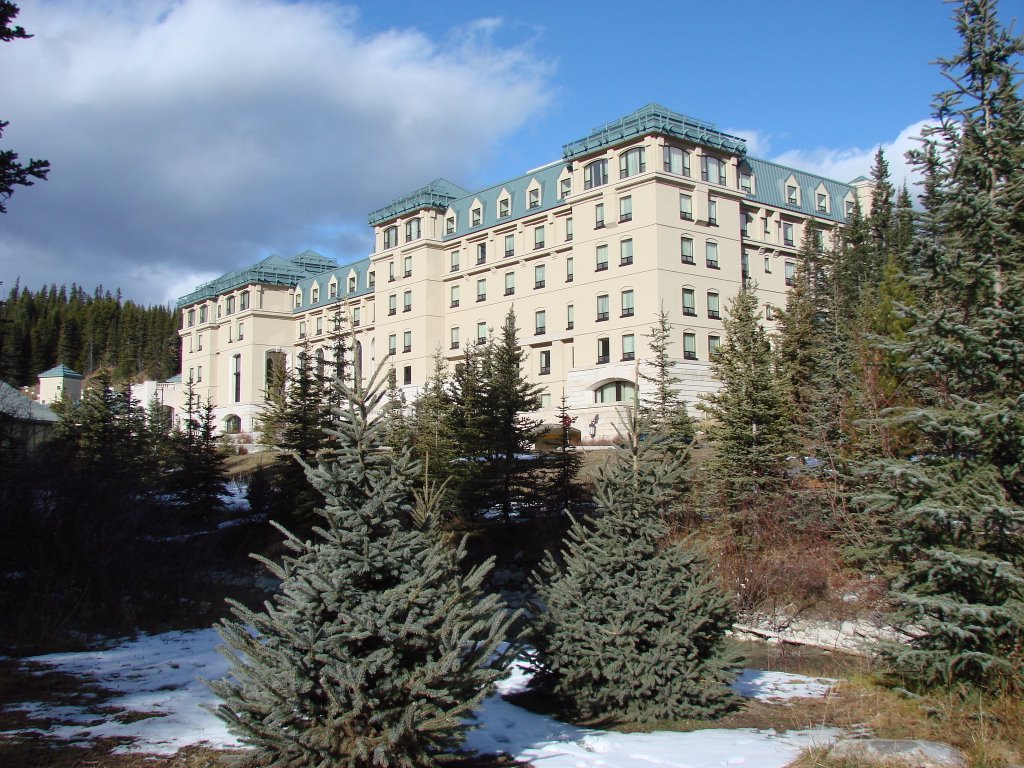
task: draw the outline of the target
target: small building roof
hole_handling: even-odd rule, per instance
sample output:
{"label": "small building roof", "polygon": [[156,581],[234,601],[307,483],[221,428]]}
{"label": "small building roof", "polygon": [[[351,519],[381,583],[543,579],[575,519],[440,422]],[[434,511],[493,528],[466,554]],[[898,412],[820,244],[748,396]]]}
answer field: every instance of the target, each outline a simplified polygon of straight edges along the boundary
{"label": "small building roof", "polygon": [[54,423],[60,421],[59,416],[52,409],[45,405],[28,398],[17,389],[5,382],[0,381],[0,413],[19,421],[28,421]]}
{"label": "small building roof", "polygon": [[438,178],[429,184],[393,201],[389,205],[371,212],[368,217],[369,225],[374,226],[407,213],[428,207],[444,211],[454,201],[469,194],[468,191],[443,178]]}
{"label": "small building roof", "polygon": [[83,375],[60,363],[56,366],[39,374],[38,378],[49,378],[54,377],[59,378],[80,379],[84,379]]}
{"label": "small building roof", "polygon": [[269,256],[247,268],[228,273],[200,286],[188,295],[178,298],[177,307],[181,308],[204,300],[211,299],[225,292],[250,284],[264,284],[293,286],[306,276],[322,273],[337,266],[337,262],[327,258],[311,250],[306,250],[289,259],[274,255]]}

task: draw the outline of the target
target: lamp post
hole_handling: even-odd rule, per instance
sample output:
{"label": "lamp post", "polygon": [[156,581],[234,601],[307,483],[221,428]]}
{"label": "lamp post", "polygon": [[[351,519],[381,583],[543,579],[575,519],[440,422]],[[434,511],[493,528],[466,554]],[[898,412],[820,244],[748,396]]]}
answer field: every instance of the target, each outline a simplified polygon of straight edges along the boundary
{"label": "lamp post", "polygon": [[597,424],[599,420],[599,414],[595,414],[593,419],[589,423],[589,432],[591,439],[595,439],[596,435]]}

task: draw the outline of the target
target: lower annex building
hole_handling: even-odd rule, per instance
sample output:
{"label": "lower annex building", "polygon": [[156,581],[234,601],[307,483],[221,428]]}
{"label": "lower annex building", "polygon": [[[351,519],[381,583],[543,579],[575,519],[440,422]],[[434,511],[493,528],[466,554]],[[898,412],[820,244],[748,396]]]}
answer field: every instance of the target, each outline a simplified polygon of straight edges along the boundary
{"label": "lower annex building", "polygon": [[214,403],[218,430],[225,433],[254,432],[275,367],[293,365],[305,344],[317,360],[331,359],[336,327],[344,335],[352,368],[366,374],[388,355],[407,402],[412,402],[431,372],[433,355],[439,348],[453,365],[466,347],[499,330],[510,307],[515,310],[528,378],[544,387],[541,418],[551,423],[563,395],[584,436],[613,437],[618,406],[632,402],[638,365],[651,356],[646,337],[663,307],[672,327],[671,349],[688,402],[717,387],[707,363],[723,337],[722,312],[745,280],[756,283],[767,328],[773,328],[772,306],[784,306],[805,227],[812,221],[828,242],[858,202],[867,210],[871,183],[862,177],[846,184],[748,156],[744,140],[718,130],[714,125],[651,104],[563,146],[562,159],[485,189],[470,192],[441,178],[369,214],[376,247],[369,256],[343,265],[308,250],[289,259],[273,256],[205,284],[180,299],[183,378]]}

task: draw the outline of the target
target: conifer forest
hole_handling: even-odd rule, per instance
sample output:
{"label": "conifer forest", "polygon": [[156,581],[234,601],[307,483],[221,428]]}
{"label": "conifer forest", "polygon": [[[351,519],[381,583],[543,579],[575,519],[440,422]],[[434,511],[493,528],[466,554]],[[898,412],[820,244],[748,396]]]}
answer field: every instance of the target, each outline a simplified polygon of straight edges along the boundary
{"label": "conifer forest", "polygon": [[[266,452],[214,431],[212,407],[189,390],[181,424],[171,427],[158,404],[134,401],[126,382],[175,374],[178,356],[175,313],[100,290],[10,287],[3,309],[3,380],[18,387],[58,360],[89,376],[81,406],[58,405],[60,420],[44,451],[29,451],[7,419],[0,423],[0,571],[0,650],[71,648],[89,633],[116,634],[216,623],[231,672],[210,682],[219,719],[266,765],[425,768],[460,756],[472,713],[517,660],[533,674],[523,704],[575,723],[642,729],[718,721],[743,708],[733,688],[745,652],[729,634],[737,625],[782,626],[808,618],[877,616],[886,631],[869,649],[871,686],[911,708],[926,701],[936,722],[954,710],[975,711],[993,733],[1024,733],[1024,259],[1024,113],[1020,74],[1024,40],[999,19],[994,0],[965,0],[954,5],[960,49],[937,63],[948,83],[910,161],[923,180],[919,188],[895,187],[882,149],[874,157],[871,201],[828,241],[809,225],[776,334],[767,332],[757,284],[749,281],[723,308],[724,336],[709,365],[722,388],[687,406],[669,350],[673,330],[666,315],[652,312],[634,402],[622,409],[616,444],[587,452],[572,446],[567,404],[561,446],[535,451],[541,390],[528,382],[516,314],[452,364],[438,351],[429,380],[415,403],[402,400],[387,358],[372,372],[348,368],[343,334],[333,357],[316,366],[308,348],[269,388],[258,437]],[[971,752],[971,766],[1010,766],[1020,757],[1010,744],[997,753]]]}

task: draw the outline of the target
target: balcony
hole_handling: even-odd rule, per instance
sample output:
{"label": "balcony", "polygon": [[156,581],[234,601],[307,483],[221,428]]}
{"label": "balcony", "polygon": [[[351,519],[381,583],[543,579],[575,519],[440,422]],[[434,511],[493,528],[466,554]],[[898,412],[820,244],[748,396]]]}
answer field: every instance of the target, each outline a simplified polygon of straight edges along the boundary
{"label": "balcony", "polygon": [[544,335],[546,332],[546,326],[537,326],[535,329],[535,335]]}
{"label": "balcony", "polygon": [[606,355],[598,355],[597,360],[597,364],[605,364],[609,363],[609,355],[605,354]]}
{"label": "balcony", "polygon": [[515,291],[515,287],[507,287],[504,291],[504,296],[509,296],[514,295]]}
{"label": "balcony", "polygon": [[410,270],[406,270],[403,275],[406,279],[412,277],[412,271]]}
{"label": "balcony", "polygon": [[566,326],[566,330],[573,330],[574,328],[574,321],[569,320],[571,321],[568,321]]}
{"label": "balcony", "polygon": [[597,312],[596,322],[607,321],[609,318],[609,312]]}
{"label": "balcony", "polygon": [[535,281],[535,289],[541,289],[545,287],[545,280],[539,280]]}
{"label": "balcony", "polygon": [[549,375],[550,373],[550,366],[541,366],[539,370],[539,375]]}

